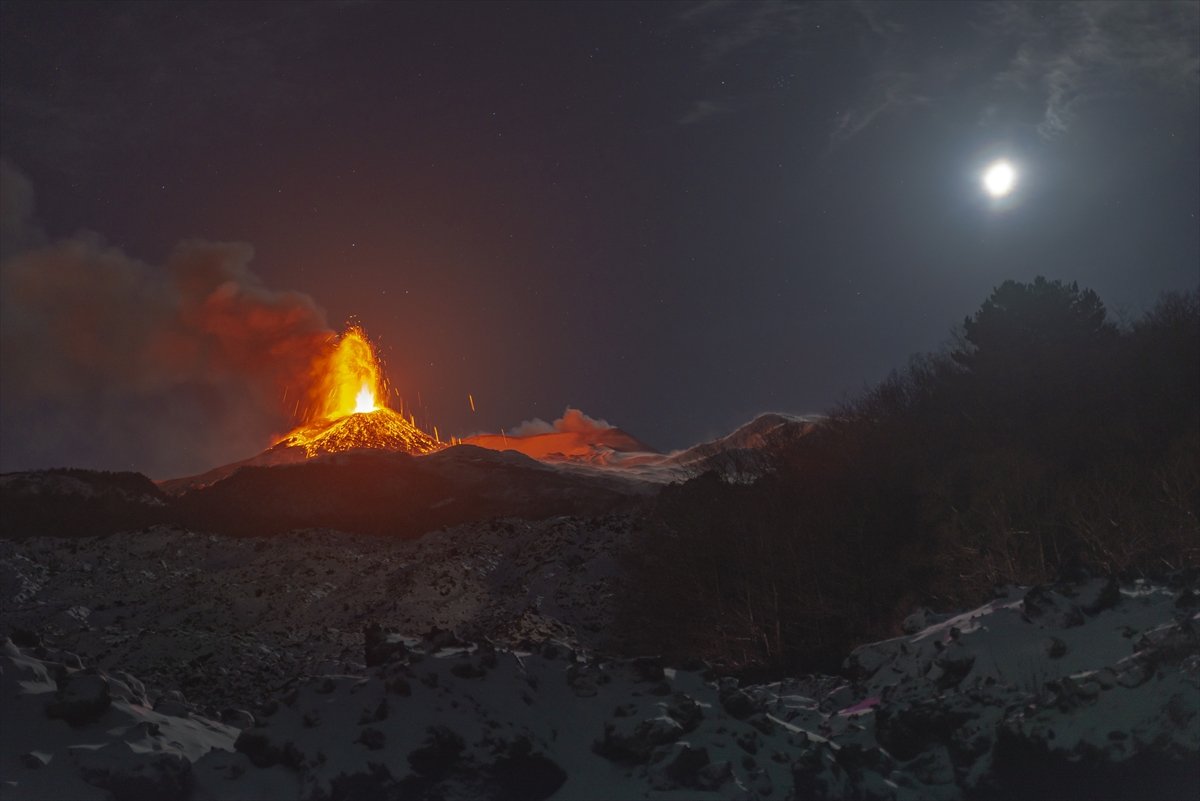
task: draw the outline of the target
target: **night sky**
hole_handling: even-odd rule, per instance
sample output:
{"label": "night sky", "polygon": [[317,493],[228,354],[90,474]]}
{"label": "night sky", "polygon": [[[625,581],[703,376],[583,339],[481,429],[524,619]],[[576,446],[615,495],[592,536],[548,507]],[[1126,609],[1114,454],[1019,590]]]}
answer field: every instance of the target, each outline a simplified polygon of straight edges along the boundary
{"label": "night sky", "polygon": [[[938,348],[999,282],[1044,275],[1095,288],[1119,320],[1136,318],[1165,290],[1196,287],[1200,274],[1200,4],[764,4],[742,3],[150,4],[4,3],[0,18],[0,140],[3,158],[3,360],[0,364],[0,469],[70,466],[140,470],[158,478],[198,471],[261,451],[286,424],[277,390],[259,377],[291,367],[294,352],[261,354],[212,339],[243,323],[262,338],[340,327],[354,315],[381,344],[392,384],[446,434],[495,430],[575,406],[665,450],[723,434],[762,411],[821,412],[902,365],[911,354]],[[247,300],[217,332],[190,312],[188,293],[215,291],[211,274],[229,275]],[[1017,168],[1015,192],[999,201],[982,191],[981,171],[999,157]]]}

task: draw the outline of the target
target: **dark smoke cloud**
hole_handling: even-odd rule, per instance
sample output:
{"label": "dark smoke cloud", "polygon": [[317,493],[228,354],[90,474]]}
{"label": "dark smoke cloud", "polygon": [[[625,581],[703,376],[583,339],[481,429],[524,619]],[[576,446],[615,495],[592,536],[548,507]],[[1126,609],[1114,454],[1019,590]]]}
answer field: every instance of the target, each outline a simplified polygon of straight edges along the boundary
{"label": "dark smoke cloud", "polygon": [[190,240],[179,244],[162,266],[140,262],[88,232],[49,242],[33,222],[33,193],[28,180],[10,164],[0,161],[0,256],[0,470],[58,466],[138,470],[158,478],[197,472],[257,453],[291,425],[294,400],[305,394],[311,363],[326,348],[332,335],[322,311],[308,295],[267,289],[249,267],[254,252],[249,245]]}

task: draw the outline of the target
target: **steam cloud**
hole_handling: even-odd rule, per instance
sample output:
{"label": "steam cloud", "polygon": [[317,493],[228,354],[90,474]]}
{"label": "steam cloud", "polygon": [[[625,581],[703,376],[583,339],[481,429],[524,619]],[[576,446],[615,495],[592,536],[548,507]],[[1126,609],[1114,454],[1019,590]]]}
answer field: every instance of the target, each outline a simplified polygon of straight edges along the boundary
{"label": "steam cloud", "polygon": [[159,478],[197,472],[253,454],[290,426],[293,401],[306,393],[312,361],[325,351],[332,335],[323,312],[308,295],[266,288],[249,267],[254,252],[249,245],[190,240],[179,244],[161,267],[141,262],[86,232],[50,243],[33,222],[33,195],[30,183],[11,163],[0,162],[0,470],[61,466],[138,470]]}
{"label": "steam cloud", "polygon": [[554,433],[575,433],[583,434],[615,428],[605,420],[598,420],[587,415],[580,410],[568,406],[561,417],[550,423],[537,418],[524,421],[506,434],[512,437],[523,437]]}

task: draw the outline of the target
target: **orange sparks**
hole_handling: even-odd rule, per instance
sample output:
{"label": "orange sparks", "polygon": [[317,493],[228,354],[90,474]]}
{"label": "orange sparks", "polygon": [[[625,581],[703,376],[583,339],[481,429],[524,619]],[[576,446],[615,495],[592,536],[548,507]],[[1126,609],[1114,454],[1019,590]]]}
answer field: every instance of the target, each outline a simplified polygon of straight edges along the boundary
{"label": "orange sparks", "polygon": [[351,326],[312,364],[311,404],[305,408],[304,423],[280,440],[277,445],[302,448],[309,457],[355,449],[372,448],[402,451],[415,454],[427,453],[443,448],[436,426],[432,436],[417,428],[412,413],[407,419],[387,406],[389,389],[378,357],[372,344],[361,327]]}

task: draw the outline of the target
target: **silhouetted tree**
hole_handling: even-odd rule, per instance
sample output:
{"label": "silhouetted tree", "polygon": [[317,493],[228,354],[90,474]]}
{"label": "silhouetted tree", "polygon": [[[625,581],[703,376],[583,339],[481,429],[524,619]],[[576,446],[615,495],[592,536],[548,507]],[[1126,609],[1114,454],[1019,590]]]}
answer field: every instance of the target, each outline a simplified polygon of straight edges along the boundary
{"label": "silhouetted tree", "polygon": [[951,355],[968,368],[977,369],[994,363],[1008,367],[1032,357],[1038,359],[1048,354],[1059,354],[1111,343],[1117,333],[1116,327],[1107,320],[1107,312],[1098,295],[1092,290],[1080,290],[1077,283],[1066,284],[1038,276],[1031,285],[1009,280],[1000,285],[973,316],[965,319],[963,325],[965,340],[971,347],[957,350]]}
{"label": "silhouetted tree", "polygon": [[830,669],[825,660],[866,639],[890,635],[915,603],[951,608],[983,601],[997,584],[1051,582],[1063,569],[1083,567],[1098,573],[1155,573],[1200,563],[1200,292],[1170,294],[1125,332],[1110,322],[1100,297],[1089,290],[1039,277],[1031,283],[1004,282],[963,325],[961,343],[945,353],[916,358],[861,397],[835,410],[823,425],[773,455],[774,472],[751,484],[733,484],[714,473],[663,492],[642,544],[641,592],[630,594],[630,620],[643,621],[648,609],[665,612],[659,627],[640,626],[642,647],[702,655],[729,668]]}

